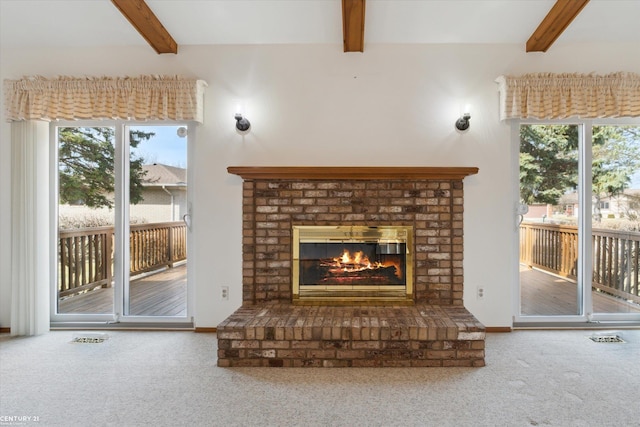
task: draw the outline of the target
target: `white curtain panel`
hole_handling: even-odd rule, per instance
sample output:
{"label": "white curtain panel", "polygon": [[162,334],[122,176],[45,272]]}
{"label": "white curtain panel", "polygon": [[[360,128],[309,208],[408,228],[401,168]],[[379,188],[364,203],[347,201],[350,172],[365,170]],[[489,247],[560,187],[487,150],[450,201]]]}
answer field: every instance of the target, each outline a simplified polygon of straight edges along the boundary
{"label": "white curtain panel", "polygon": [[569,74],[535,73],[518,76],[500,76],[496,80],[499,86],[500,98],[500,119],[560,119],[572,117],[585,118],[601,118],[640,117],[640,74],[627,72],[618,72],[606,75],[586,74]]}
{"label": "white curtain panel", "polygon": [[20,121],[11,123],[12,152],[12,246],[11,261],[12,271],[11,335],[35,335],[49,331],[50,311],[49,304],[50,288],[49,219],[49,140],[48,123],[37,121]]}

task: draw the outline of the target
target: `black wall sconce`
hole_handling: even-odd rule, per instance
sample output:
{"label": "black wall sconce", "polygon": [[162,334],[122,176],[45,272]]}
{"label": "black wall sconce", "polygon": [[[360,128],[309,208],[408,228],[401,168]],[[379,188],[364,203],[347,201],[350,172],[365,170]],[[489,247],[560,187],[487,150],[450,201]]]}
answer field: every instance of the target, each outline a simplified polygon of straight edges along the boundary
{"label": "black wall sconce", "polygon": [[240,131],[245,132],[249,130],[250,126],[251,126],[249,121],[241,114],[236,112],[235,116],[236,124],[236,129]]}
{"label": "black wall sconce", "polygon": [[470,125],[470,120],[471,116],[470,113],[466,112],[460,118],[459,117],[455,123],[455,125],[456,129],[460,131],[465,131],[469,129]]}

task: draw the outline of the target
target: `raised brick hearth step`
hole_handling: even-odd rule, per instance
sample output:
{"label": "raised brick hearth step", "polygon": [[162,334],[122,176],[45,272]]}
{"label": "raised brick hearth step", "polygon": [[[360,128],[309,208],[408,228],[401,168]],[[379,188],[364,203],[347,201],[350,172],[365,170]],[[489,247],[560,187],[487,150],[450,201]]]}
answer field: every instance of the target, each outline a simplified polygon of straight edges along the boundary
{"label": "raised brick hearth step", "polygon": [[317,367],[460,366],[477,367],[484,366],[485,327],[462,306],[443,306],[420,304],[413,306],[296,306],[287,303],[265,302],[254,305],[244,305],[218,326],[218,366],[225,367],[255,366],[292,367]]}

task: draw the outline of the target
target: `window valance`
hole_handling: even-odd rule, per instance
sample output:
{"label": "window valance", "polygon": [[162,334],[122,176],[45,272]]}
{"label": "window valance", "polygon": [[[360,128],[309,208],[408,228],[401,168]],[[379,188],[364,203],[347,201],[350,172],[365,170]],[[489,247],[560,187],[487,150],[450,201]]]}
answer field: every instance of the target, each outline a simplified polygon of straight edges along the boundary
{"label": "window valance", "polygon": [[595,118],[636,117],[640,116],[640,74],[624,72],[620,72],[605,75],[585,74],[562,74],[542,73],[526,74],[518,77],[500,76],[495,80],[499,84],[500,100],[500,119],[526,118],[545,119],[561,119],[570,117]]}
{"label": "window valance", "polygon": [[203,80],[189,79],[173,76],[159,76],[148,75],[137,77],[61,77],[50,79],[38,76],[25,78],[18,80],[4,80],[6,117],[9,121],[30,120],[58,120],[103,119],[144,120],[179,120],[203,122],[203,112],[204,90],[207,85]]}

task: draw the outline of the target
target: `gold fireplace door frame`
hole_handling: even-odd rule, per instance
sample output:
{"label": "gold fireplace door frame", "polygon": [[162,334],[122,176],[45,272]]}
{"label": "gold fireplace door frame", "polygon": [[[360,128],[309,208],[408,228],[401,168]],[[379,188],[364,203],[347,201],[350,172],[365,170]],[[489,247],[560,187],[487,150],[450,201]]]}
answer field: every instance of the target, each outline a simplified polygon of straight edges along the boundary
{"label": "gold fireplace door frame", "polygon": [[[292,291],[294,304],[347,304],[360,303],[377,304],[384,303],[410,305],[414,303],[413,280],[413,266],[414,262],[413,247],[413,226],[379,226],[375,227],[359,226],[293,226],[292,257],[293,262],[292,271]],[[405,257],[405,269],[406,285],[355,285],[348,288],[344,286],[300,285],[300,243],[326,243],[333,243],[400,242],[405,243],[406,250]]]}

